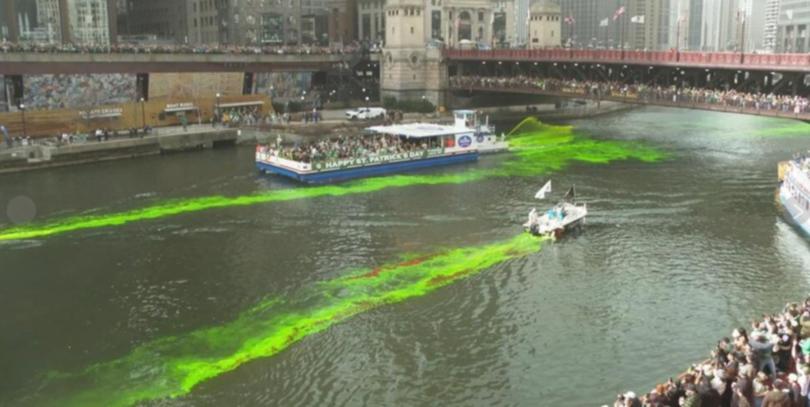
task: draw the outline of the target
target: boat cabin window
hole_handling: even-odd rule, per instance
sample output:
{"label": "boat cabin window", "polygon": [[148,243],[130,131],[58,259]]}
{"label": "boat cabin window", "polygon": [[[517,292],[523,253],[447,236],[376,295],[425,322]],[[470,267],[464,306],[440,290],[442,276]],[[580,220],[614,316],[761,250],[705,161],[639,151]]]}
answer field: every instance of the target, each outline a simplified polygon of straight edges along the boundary
{"label": "boat cabin window", "polygon": [[476,116],[474,112],[470,111],[457,111],[454,115],[455,121],[457,125],[463,124],[466,127],[471,128],[476,125]]}

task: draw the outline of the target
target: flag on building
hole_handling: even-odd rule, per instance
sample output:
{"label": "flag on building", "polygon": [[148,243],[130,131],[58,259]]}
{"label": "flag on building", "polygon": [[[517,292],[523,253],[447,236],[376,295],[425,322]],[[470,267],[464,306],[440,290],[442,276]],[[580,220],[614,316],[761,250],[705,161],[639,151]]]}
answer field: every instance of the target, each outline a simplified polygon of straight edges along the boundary
{"label": "flag on building", "polygon": [[569,16],[564,18],[564,22],[569,25],[571,25],[575,24],[576,21],[573,16]]}
{"label": "flag on building", "polygon": [[610,19],[606,18],[602,20],[601,19],[599,26],[602,27],[607,27],[609,24],[609,20]]}
{"label": "flag on building", "polygon": [[625,13],[625,6],[622,6],[614,12],[613,19],[615,21]]}
{"label": "flag on building", "polygon": [[631,22],[633,23],[644,24],[645,22],[645,16],[643,15],[638,15],[640,16],[635,16],[631,17]]}
{"label": "flag on building", "polygon": [[792,20],[793,18],[793,10],[786,10],[785,12],[788,20]]}

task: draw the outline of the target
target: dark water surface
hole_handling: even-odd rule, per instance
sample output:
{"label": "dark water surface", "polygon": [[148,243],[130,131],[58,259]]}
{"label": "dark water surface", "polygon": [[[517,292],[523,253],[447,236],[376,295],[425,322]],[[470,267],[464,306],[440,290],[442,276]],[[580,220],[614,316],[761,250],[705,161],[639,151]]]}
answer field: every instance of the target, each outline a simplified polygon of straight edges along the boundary
{"label": "dark water surface", "polygon": [[[713,342],[761,313],[778,311],[786,301],[803,299],[810,290],[810,244],[780,218],[775,201],[776,163],[810,146],[810,129],[785,121],[724,114],[654,108],[575,122],[576,129],[594,138],[640,141],[671,154],[668,160],[655,164],[627,161],[606,165],[575,165],[551,176],[558,192],[573,182],[592,212],[584,235],[545,246],[536,254],[499,264],[486,271],[422,297],[368,311],[305,339],[273,357],[255,360],[195,388],[187,397],[153,404],[172,406],[269,405],[290,406],[423,406],[430,405],[599,406],[628,388],[643,392],[706,356]],[[408,253],[485,244],[514,237],[533,203],[531,197],[547,177],[495,178],[458,185],[414,186],[369,193],[212,210],[115,227],[79,231],[37,240],[0,244],[0,404],[11,404],[38,391],[32,386],[45,371],[76,371],[98,362],[117,359],[144,342],[228,322],[266,297],[287,296],[360,267],[374,267]],[[280,179],[258,176],[252,164],[252,148],[240,148],[140,159],[0,176],[0,207],[21,195],[32,199],[39,219],[126,210],[169,198],[248,194],[265,189],[295,187]],[[497,165],[502,155],[448,172]],[[11,224],[4,212],[0,224]]]}

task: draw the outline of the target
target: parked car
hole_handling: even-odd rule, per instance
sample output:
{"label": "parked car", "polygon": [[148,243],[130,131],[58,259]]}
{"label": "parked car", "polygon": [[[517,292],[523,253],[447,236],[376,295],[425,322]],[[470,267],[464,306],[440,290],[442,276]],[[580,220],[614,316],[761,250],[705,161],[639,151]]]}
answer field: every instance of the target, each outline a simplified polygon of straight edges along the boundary
{"label": "parked car", "polygon": [[381,119],[386,116],[386,111],[384,108],[374,107],[362,107],[360,108],[346,111],[345,113],[348,120],[360,120]]}

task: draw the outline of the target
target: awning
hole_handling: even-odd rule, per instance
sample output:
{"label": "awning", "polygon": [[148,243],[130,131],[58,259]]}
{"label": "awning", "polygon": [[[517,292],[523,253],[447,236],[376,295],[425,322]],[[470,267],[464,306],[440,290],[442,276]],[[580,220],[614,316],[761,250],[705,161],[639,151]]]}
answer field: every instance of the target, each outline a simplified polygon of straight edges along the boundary
{"label": "awning", "polygon": [[183,106],[171,106],[164,109],[164,112],[169,113],[192,111],[199,110],[199,108],[193,105],[185,105]]}
{"label": "awning", "polygon": [[223,108],[243,107],[248,106],[256,106],[263,105],[265,101],[244,101],[246,102],[242,102],[224,103],[218,104],[218,107]]}

